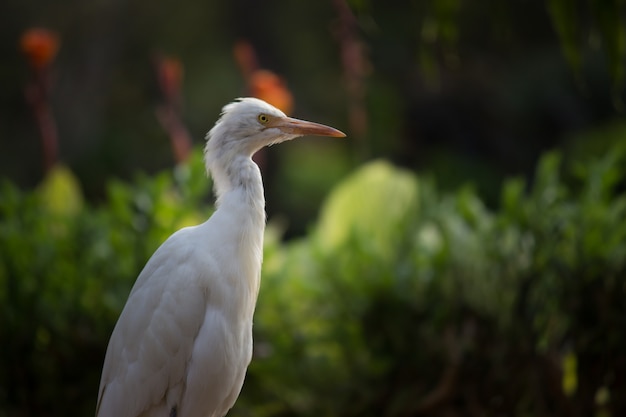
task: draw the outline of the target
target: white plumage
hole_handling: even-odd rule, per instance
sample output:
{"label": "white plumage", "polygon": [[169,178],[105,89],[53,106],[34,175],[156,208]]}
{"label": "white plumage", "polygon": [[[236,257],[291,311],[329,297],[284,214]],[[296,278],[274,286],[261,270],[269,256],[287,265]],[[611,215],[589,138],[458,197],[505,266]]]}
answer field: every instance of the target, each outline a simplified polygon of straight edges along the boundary
{"label": "white plumage", "polygon": [[221,117],[207,136],[205,155],[207,169],[213,177],[217,199],[215,212],[204,224],[179,230],[167,239],[152,256],[137,279],[110,339],[103,367],[96,411],[96,417],[222,417],[232,407],[241,389],[247,367],[252,357],[252,320],[259,288],[265,218],[263,186],[259,169],[250,157],[264,146],[308,134],[339,137],[345,136],[342,132],[326,126],[290,118],[279,110],[258,99],[244,98],[225,106]]}

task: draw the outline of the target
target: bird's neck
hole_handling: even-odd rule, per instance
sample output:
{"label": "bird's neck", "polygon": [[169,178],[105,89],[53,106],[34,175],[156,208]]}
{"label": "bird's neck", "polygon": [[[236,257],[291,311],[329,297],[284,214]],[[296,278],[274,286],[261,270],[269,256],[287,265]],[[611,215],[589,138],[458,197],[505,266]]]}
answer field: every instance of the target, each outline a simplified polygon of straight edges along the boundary
{"label": "bird's neck", "polygon": [[[226,279],[232,279],[232,288],[239,292],[242,303],[239,308],[235,308],[233,314],[243,314],[246,320],[251,319],[259,290],[261,266],[263,254],[263,240],[265,225],[265,204],[261,174],[258,167],[251,158],[241,156],[230,160],[225,164],[207,164],[213,177],[215,190],[217,197],[217,209],[212,217],[212,221],[217,221],[226,232],[222,236],[220,251],[229,259],[236,259],[240,260],[233,268],[225,274]],[[238,307],[234,305],[229,308]]]}
{"label": "bird's neck", "polygon": [[214,182],[214,190],[217,198],[216,205],[219,208],[229,195],[236,194],[242,200],[237,203],[254,211],[262,212],[264,216],[265,200],[261,174],[259,169],[250,156],[236,155],[225,164],[217,160],[211,160],[207,162]]}

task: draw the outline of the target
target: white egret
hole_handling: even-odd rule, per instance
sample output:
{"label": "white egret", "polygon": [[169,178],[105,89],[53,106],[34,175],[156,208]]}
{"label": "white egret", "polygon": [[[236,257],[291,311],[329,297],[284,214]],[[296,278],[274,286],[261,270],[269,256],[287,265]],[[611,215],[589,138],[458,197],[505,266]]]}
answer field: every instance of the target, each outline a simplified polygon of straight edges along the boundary
{"label": "white egret", "polygon": [[258,167],[250,157],[262,147],[306,135],[344,137],[343,133],[330,127],[287,117],[284,113],[261,100],[250,98],[243,98],[225,106],[220,118],[208,134],[205,155],[206,166],[213,178],[217,209],[207,221],[200,225],[181,229],[168,238],[151,257],[137,279],[113,332],[106,352],[99,390],[96,417],[222,417],[232,407],[241,389],[246,371],[252,356],[252,320],[259,288],[265,218],[262,178]]}

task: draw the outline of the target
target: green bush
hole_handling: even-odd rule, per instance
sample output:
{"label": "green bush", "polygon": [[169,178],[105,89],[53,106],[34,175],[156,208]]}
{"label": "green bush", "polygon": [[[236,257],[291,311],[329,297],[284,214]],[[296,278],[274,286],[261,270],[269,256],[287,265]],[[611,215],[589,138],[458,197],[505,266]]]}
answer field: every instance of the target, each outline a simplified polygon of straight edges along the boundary
{"label": "green bush", "polygon": [[[531,185],[514,178],[503,185],[500,209],[488,210],[470,186],[453,193],[440,193],[433,182],[378,160],[365,166],[337,186],[328,197],[317,223],[303,239],[282,243],[276,225],[268,225],[262,287],[255,322],[255,355],[240,399],[231,414],[243,416],[403,416],[407,415],[462,416],[618,416],[626,414],[626,252],[626,151],[618,146],[604,155],[565,163],[556,152],[543,156]],[[111,181],[105,203],[96,207],[84,203],[72,174],[60,167],[35,192],[23,192],[5,181],[0,189],[0,416],[93,415],[100,371],[108,338],[134,279],[156,247],[175,229],[204,220],[212,212],[199,151],[189,164],[151,178],[141,176],[132,185]]]}
{"label": "green bush", "polygon": [[518,178],[505,183],[499,212],[488,211],[470,187],[451,195],[439,195],[433,183],[379,161],[366,166],[336,188],[327,201],[318,224],[306,239],[282,246],[269,244],[256,323],[256,358],[252,363],[242,399],[236,409],[241,415],[280,416],[294,415],[381,416],[429,415],[614,416],[625,415],[626,327],[626,198],[624,194],[626,157],[623,146],[604,156],[564,166],[556,152],[542,157],[531,188]]}
{"label": "green bush", "polygon": [[40,188],[31,193],[23,193],[6,181],[0,184],[0,341],[0,416],[16,416],[93,415],[102,363],[109,336],[136,277],[151,254],[172,231],[185,225],[197,223],[210,214],[211,207],[201,204],[209,186],[199,153],[190,164],[177,168],[173,175],[166,173],[151,178],[141,177],[132,186],[114,180],[109,184],[107,202],[99,207],[90,207],[83,202],[76,180],[68,170],[61,166],[55,168]]}

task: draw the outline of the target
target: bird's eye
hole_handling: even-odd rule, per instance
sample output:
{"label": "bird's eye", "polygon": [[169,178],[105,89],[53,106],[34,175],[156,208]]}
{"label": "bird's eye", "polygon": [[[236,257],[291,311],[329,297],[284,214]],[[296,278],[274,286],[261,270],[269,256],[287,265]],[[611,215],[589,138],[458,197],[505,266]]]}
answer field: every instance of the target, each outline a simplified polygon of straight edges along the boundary
{"label": "bird's eye", "polygon": [[258,116],[258,120],[261,124],[265,124],[269,122],[269,117],[265,114],[261,114]]}

